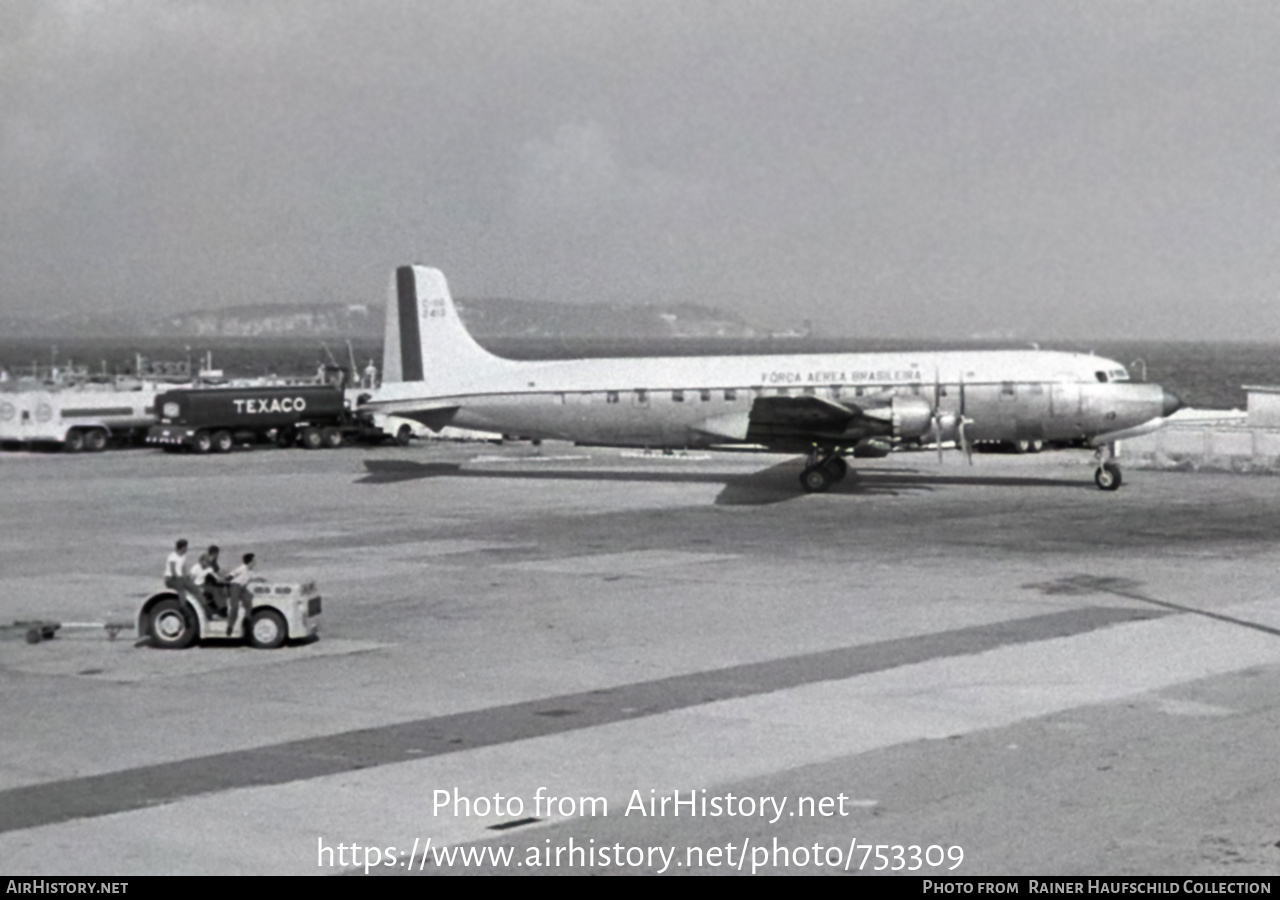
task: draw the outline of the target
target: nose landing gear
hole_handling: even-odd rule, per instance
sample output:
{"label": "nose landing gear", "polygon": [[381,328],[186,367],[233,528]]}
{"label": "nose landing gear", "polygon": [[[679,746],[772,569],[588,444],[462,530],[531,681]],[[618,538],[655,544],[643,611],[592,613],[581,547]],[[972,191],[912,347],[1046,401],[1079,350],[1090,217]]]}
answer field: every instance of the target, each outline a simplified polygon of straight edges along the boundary
{"label": "nose landing gear", "polygon": [[1109,491],[1116,491],[1122,485],[1122,476],[1120,466],[1114,462],[1115,454],[1115,446],[1113,442],[1099,446],[1095,454],[1099,464],[1095,474],[1095,483],[1100,490]]}

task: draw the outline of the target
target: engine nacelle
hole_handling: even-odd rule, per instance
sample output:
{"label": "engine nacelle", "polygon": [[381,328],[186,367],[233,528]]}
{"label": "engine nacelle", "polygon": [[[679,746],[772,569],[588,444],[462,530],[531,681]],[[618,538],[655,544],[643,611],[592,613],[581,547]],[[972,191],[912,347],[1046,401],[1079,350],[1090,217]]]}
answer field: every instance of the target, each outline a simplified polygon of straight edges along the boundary
{"label": "engine nacelle", "polygon": [[901,438],[911,438],[924,436],[931,431],[932,425],[933,408],[925,398],[893,396],[883,405],[862,409],[863,416],[884,423],[888,428],[888,432],[891,436]]}

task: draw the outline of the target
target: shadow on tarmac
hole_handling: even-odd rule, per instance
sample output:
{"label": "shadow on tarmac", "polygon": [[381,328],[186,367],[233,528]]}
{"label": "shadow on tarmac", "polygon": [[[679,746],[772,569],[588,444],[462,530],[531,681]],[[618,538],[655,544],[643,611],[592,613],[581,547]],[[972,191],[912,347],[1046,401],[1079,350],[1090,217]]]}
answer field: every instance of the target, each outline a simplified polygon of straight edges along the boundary
{"label": "shadow on tarmac", "polygon": [[[464,468],[462,463],[423,463],[407,460],[365,460],[367,474],[356,482],[362,484],[384,484],[443,477],[456,477],[472,479],[537,480],[687,484],[723,484],[724,488],[714,502],[718,505],[766,505],[800,499],[806,495],[797,483],[801,467],[799,460],[790,460],[748,475],[728,475],[712,472],[654,472],[594,469],[590,471]],[[845,479],[831,487],[826,496],[896,496],[911,492],[932,492],[940,486],[977,487],[1038,487],[1097,490],[1091,480],[1074,481],[1031,477],[921,474],[915,469],[850,470]]]}

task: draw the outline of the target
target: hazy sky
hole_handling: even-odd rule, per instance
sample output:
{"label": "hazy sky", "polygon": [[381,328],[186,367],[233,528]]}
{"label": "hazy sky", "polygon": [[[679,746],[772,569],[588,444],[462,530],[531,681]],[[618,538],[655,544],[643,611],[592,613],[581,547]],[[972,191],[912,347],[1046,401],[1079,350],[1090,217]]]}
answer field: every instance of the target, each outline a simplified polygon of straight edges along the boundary
{"label": "hazy sky", "polygon": [[0,4],[0,309],[10,312],[195,309],[258,302],[382,300],[393,266],[420,261],[444,268],[457,295],[595,301],[707,303],[775,328],[810,317],[819,332],[896,336],[1274,338],[1280,334],[1280,5],[1272,0],[963,0],[833,0],[829,2],[466,0],[3,0]]}

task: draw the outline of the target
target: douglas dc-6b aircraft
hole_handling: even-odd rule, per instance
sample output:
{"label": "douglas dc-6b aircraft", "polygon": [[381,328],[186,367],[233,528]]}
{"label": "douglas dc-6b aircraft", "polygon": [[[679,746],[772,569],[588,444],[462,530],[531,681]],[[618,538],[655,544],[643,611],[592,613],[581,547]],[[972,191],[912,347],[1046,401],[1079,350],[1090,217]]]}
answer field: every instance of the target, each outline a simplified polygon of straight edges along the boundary
{"label": "douglas dc-6b aircraft", "polygon": [[955,442],[967,452],[975,441],[1002,441],[1038,448],[1043,441],[1086,441],[1098,448],[1097,486],[1112,491],[1122,483],[1113,442],[1158,428],[1182,403],[1176,395],[1156,385],[1131,383],[1122,364],[1091,355],[1035,350],[804,354],[515,361],[493,355],[476,343],[460,320],[442,272],[420,265],[396,269],[387,308],[383,384],[363,409],[417,420],[436,430],[446,425],[593,445],[657,448],[752,448],[808,455],[800,481],[806,492],[822,492],[848,472],[845,457],[883,456],[904,442]]}

